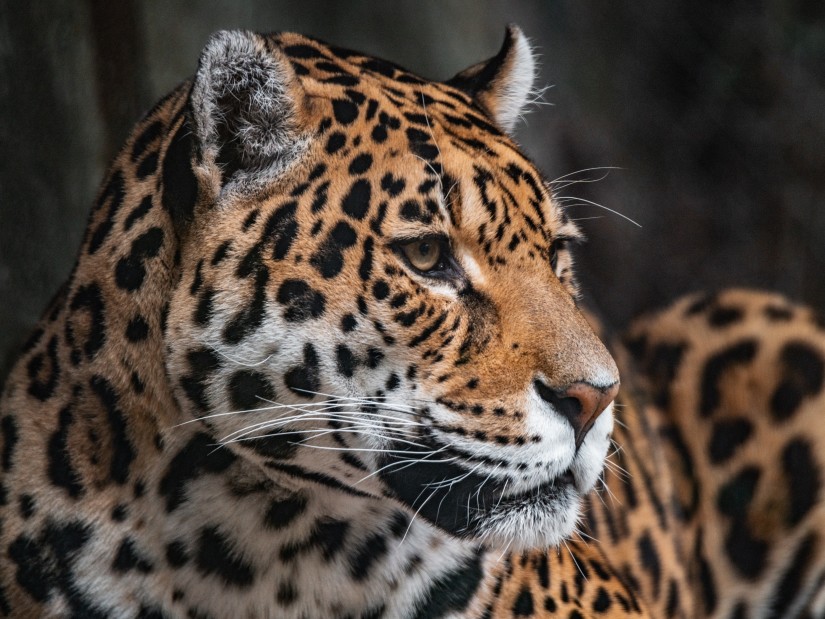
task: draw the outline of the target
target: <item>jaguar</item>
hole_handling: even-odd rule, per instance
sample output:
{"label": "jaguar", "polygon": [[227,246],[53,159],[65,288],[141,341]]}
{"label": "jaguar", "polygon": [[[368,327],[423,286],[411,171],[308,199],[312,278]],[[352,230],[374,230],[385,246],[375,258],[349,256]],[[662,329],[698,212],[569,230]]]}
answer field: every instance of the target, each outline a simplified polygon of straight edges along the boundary
{"label": "jaguar", "polygon": [[683,301],[638,323],[608,351],[580,306],[570,249],[582,235],[511,135],[533,92],[536,59],[523,32],[511,25],[499,53],[443,82],[431,82],[389,62],[291,33],[218,32],[205,45],[195,75],[159,102],[137,125],[106,174],[72,273],[22,348],[0,402],[0,612],[11,617],[276,617],[393,618],[561,616],[714,617],[821,616],[825,607],[821,493],[823,334],[811,311],[766,293],[734,291]]}

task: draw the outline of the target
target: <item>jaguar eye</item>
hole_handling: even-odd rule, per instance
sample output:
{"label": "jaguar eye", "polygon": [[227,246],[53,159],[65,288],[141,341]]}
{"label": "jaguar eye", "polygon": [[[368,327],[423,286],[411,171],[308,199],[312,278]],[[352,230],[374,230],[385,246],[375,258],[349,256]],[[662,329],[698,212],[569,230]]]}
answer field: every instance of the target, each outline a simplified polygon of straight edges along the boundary
{"label": "jaguar eye", "polygon": [[399,246],[404,255],[412,266],[419,271],[426,272],[436,270],[436,267],[443,267],[444,250],[443,243],[436,239],[428,238],[430,239],[421,239],[405,243]]}

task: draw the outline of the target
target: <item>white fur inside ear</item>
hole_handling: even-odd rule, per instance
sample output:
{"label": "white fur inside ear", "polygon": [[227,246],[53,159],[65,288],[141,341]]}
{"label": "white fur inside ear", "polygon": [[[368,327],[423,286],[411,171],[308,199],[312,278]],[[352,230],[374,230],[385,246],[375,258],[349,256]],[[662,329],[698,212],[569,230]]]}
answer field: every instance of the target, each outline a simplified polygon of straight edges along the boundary
{"label": "white fur inside ear", "polygon": [[512,132],[521,113],[528,103],[535,79],[537,70],[537,64],[534,54],[526,37],[520,29],[513,26],[510,31],[514,39],[512,50],[507,59],[507,66],[503,67],[500,82],[495,86],[497,102],[495,110],[495,119],[499,127],[508,133]]}

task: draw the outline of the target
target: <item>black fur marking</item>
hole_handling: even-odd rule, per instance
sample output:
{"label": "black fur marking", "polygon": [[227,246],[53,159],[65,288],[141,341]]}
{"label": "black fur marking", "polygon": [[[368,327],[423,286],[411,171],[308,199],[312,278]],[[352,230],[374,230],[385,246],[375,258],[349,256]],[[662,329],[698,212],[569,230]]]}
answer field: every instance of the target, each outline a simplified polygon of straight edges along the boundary
{"label": "black fur marking", "polygon": [[231,245],[231,241],[224,241],[216,250],[210,262],[211,266],[216,266],[221,263],[226,256],[229,249]]}
{"label": "black fur marking", "polygon": [[84,596],[74,579],[74,561],[92,536],[92,529],[87,525],[78,521],[71,521],[59,524],[52,521],[48,521],[37,538],[21,535],[10,544],[8,554],[12,561],[17,564],[16,581],[36,602],[45,603],[54,593],[61,593],[64,600],[67,616],[89,619],[104,619],[108,616]]}
{"label": "black fur marking", "polygon": [[144,152],[157,138],[161,136],[164,126],[161,121],[155,121],[143,129],[138,137],[134,141],[131,154],[131,159],[133,163],[138,161]]}
{"label": "black fur marking", "polygon": [[332,560],[343,548],[347,533],[350,526],[350,522],[328,518],[322,518],[315,523],[308,538],[304,541],[286,545],[280,550],[280,558],[288,562],[300,554],[311,551],[316,548],[320,549],[323,557],[327,561]]}
{"label": "black fur marking", "polygon": [[212,287],[206,287],[203,290],[197,304],[193,317],[193,319],[197,325],[204,326],[208,324],[212,317],[213,313],[214,298],[215,292]]}
{"label": "black fur marking", "polygon": [[274,243],[272,256],[276,260],[284,260],[298,234],[299,225],[295,217],[297,210],[297,203],[293,201],[283,205],[273,212],[267,220],[262,237],[262,241]]}
{"label": "black fur marking", "polygon": [[191,158],[193,148],[192,131],[185,119],[172,139],[164,158],[162,169],[162,205],[169,213],[175,225],[179,228],[194,217],[194,209],[198,195],[198,183],[193,171]]}
{"label": "black fur marking", "polygon": [[725,550],[732,563],[743,577],[754,579],[763,571],[767,559],[768,545],[752,533],[747,517],[749,506],[755,494],[761,471],[755,467],[747,467],[720,488],[717,498],[717,506],[720,512],[731,517],[732,521],[725,539]]}
{"label": "black fur marking", "polygon": [[371,198],[371,185],[369,181],[365,179],[358,179],[352,185],[348,193],[342,201],[342,210],[349,216],[357,220],[363,220],[369,210]]}
{"label": "black fur marking", "polygon": [[823,371],[825,367],[822,357],[817,350],[802,342],[792,342],[784,346],[780,354],[781,374],[781,381],[772,396],[770,404],[773,417],[776,421],[784,421],[790,418],[795,414],[805,398],[818,394],[822,388],[823,382]]}
{"label": "black fur marking", "polygon": [[350,101],[343,99],[337,99],[333,101],[333,112],[336,119],[339,123],[346,125],[351,124],[358,116],[358,107]]}
{"label": "black fur marking", "polygon": [[110,476],[118,484],[125,484],[128,478],[130,465],[136,456],[134,448],[128,436],[125,416],[119,408],[119,399],[117,393],[109,382],[101,376],[95,375],[90,380],[90,385],[106,409],[108,422],[111,434],[112,447],[110,467]]}
{"label": "black fur marking", "polygon": [[200,530],[195,559],[195,563],[199,572],[207,576],[216,576],[225,584],[240,588],[247,588],[251,586],[254,580],[254,571],[252,566],[244,561],[234,547],[228,535],[222,532],[216,527],[207,527]]}
{"label": "black fur marking", "polygon": [[158,255],[163,243],[163,230],[158,227],[152,227],[132,242],[130,254],[118,261],[115,272],[117,285],[121,288],[131,292],[140,288],[146,275],[145,261]]}
{"label": "black fur marking", "polygon": [[226,343],[234,345],[238,343],[257,329],[262,324],[266,309],[266,285],[269,279],[269,271],[265,268],[258,268],[255,280],[254,296],[247,306],[237,313],[224,328],[223,337]]}
{"label": "black fur marking", "polygon": [[320,391],[320,376],[319,359],[315,347],[310,343],[305,343],[303,351],[303,364],[299,366],[294,367],[287,371],[284,378],[286,386],[292,391],[301,397],[310,399],[314,397],[313,393]]}
{"label": "black fur marking", "polygon": [[235,411],[249,410],[254,409],[272,402],[276,399],[276,391],[265,375],[259,372],[248,369],[243,369],[235,372],[229,380],[228,387],[231,405]]}
{"label": "black fur marking", "polygon": [[136,222],[143,218],[151,209],[153,205],[151,195],[147,195],[140,203],[140,204],[131,211],[124,222],[124,231],[128,232]]}
{"label": "black fur marking", "polygon": [[354,158],[351,163],[348,170],[350,175],[359,175],[368,171],[372,165],[373,159],[371,155],[367,153],[362,153]]}
{"label": "black fur marking", "polygon": [[71,316],[66,322],[65,332],[67,341],[72,350],[71,357],[72,363],[76,365],[80,362],[80,352],[76,349],[75,332],[76,313],[81,311],[88,314],[86,340],[83,346],[83,352],[87,360],[92,360],[105,343],[106,337],[106,319],[105,306],[100,288],[95,282],[79,287],[70,304]]}
{"label": "black fur marking", "polygon": [[172,512],[186,500],[185,493],[187,483],[205,474],[215,474],[222,473],[234,462],[236,457],[228,449],[215,449],[214,439],[203,433],[198,433],[178,452],[171,462],[169,468],[159,484],[159,493],[166,498],[166,512]]}
{"label": "black fur marking", "polygon": [[357,235],[354,229],[344,221],[340,221],[335,226],[309,261],[323,277],[329,279],[338,275],[343,268],[344,261],[343,252],[356,244]]}
{"label": "black fur marking", "polygon": [[279,530],[287,527],[299,516],[305,511],[308,504],[306,497],[302,494],[296,493],[284,499],[276,500],[271,501],[264,518],[264,526],[269,529],[274,530]]}
{"label": "black fur marking", "polygon": [[651,538],[648,531],[645,531],[641,537],[637,540],[637,545],[641,566],[650,576],[653,588],[653,597],[658,599],[661,582],[661,564],[659,555]]}
{"label": "black fur marking", "polygon": [[709,448],[710,461],[714,464],[721,464],[730,459],[737,449],[749,439],[753,432],[753,423],[745,418],[740,417],[731,419],[725,419],[715,422],[713,426]]}
{"label": "black fur marking", "polygon": [[786,487],[790,495],[789,510],[785,520],[790,528],[800,523],[803,519],[818,502],[822,484],[821,474],[811,444],[803,438],[795,438],[786,445],[782,453],[782,468],[787,481]]}
{"label": "black fur marking", "polygon": [[333,154],[339,150],[345,145],[346,141],[346,136],[342,133],[338,132],[334,132],[329,136],[326,147],[327,154]]}
{"label": "black fur marking", "polygon": [[188,551],[184,542],[180,540],[176,540],[167,544],[165,551],[166,560],[169,565],[174,568],[179,568],[187,564],[190,559]]}
{"label": "black fur marking", "polygon": [[339,344],[336,349],[337,369],[340,374],[347,378],[352,378],[358,365],[358,361],[356,357],[349,347],[344,344]]}
{"label": "black fur marking", "polygon": [[131,342],[136,343],[144,340],[148,337],[149,331],[149,327],[146,321],[142,316],[138,314],[131,319],[127,326],[125,334],[127,339]]}
{"label": "black fur marking", "polygon": [[190,369],[190,373],[180,379],[181,386],[188,397],[197,407],[201,413],[206,413],[209,409],[209,404],[206,392],[206,382],[210,375],[221,366],[220,358],[211,350],[203,348],[187,352],[187,359]]}
{"label": "black fur marking", "polygon": [[431,619],[459,613],[467,608],[482,579],[483,575],[480,555],[476,555],[464,561],[463,564],[440,577],[433,583],[422,597],[421,603],[413,619]]}
{"label": "black fur marking", "polygon": [[719,383],[725,372],[734,366],[747,364],[755,358],[758,347],[756,340],[746,340],[727,348],[709,358],[703,370],[701,382],[701,394],[700,413],[703,417],[707,418],[717,409],[721,402],[721,395]]}
{"label": "black fur marking", "polygon": [[521,588],[521,589],[514,603],[512,611],[514,616],[519,617],[531,617],[534,613],[534,600],[529,587],[525,586]]}
{"label": "black fur marking", "polygon": [[389,196],[394,197],[398,196],[405,188],[406,184],[403,178],[399,177],[395,177],[390,173],[386,173],[381,180],[381,187]]}
{"label": "black fur marking", "polygon": [[354,316],[348,313],[343,316],[341,323],[342,331],[346,333],[353,331],[357,327],[357,322]]}
{"label": "black fur marking", "polygon": [[139,553],[132,538],[127,537],[123,539],[117,551],[112,564],[112,569],[117,572],[124,573],[134,570],[147,574],[153,571],[153,564]]}
{"label": "black fur marking", "polygon": [[13,416],[5,415],[0,422],[0,429],[3,438],[2,457],[2,470],[6,472],[10,471],[12,467],[15,449],[19,439],[18,426]]}
{"label": "black fur marking", "polygon": [[78,498],[83,494],[84,488],[80,482],[80,478],[72,463],[68,447],[69,430],[73,422],[73,414],[71,409],[68,405],[60,411],[58,418],[58,428],[52,435],[48,444],[48,472],[51,482],[56,486],[64,488],[71,498]]}
{"label": "black fur marking", "polygon": [[772,602],[769,614],[764,615],[770,619],[781,619],[787,616],[787,613],[799,595],[804,583],[807,572],[811,566],[811,561],[816,555],[819,544],[819,537],[811,531],[799,543],[792,557],[786,563],[786,568],[780,579],[775,594],[771,596]]}
{"label": "black fur marking", "polygon": [[36,503],[34,497],[29,494],[22,494],[19,498],[20,515],[25,519],[29,519],[36,511]]}
{"label": "black fur marking", "polygon": [[740,308],[736,307],[715,306],[708,315],[708,322],[712,327],[721,328],[729,326],[737,322],[741,321],[744,315],[744,311]]}
{"label": "black fur marking", "polygon": [[388,546],[385,534],[378,532],[370,535],[365,539],[355,551],[354,555],[350,561],[350,573],[356,581],[363,581],[368,577],[375,564],[381,561],[388,551]]}
{"label": "black fur marking", "polygon": [[356,489],[352,487],[345,485],[333,477],[324,474],[306,470],[299,466],[273,461],[266,461],[265,466],[292,476],[296,477],[334,489],[356,497],[367,498],[375,498],[373,495]]}
{"label": "black fur marking", "polygon": [[[57,357],[57,337],[53,336],[47,346],[46,356],[42,352],[33,356],[27,365],[27,372],[30,382],[28,389],[28,393],[33,396],[42,401],[46,401],[53,395],[58,383],[60,375],[60,368]],[[48,366],[44,369],[44,364],[46,357],[48,360]],[[48,372],[46,376],[43,376],[44,372]]]}
{"label": "black fur marking", "polygon": [[670,386],[677,374],[687,347],[686,343],[679,343],[673,344],[663,343],[657,345],[650,351],[646,368],[653,390],[653,401],[659,407],[664,409],[668,408],[670,401]]}
{"label": "black fur marking", "polygon": [[310,319],[318,318],[323,315],[326,301],[324,295],[311,287],[302,279],[286,279],[280,286],[277,295],[278,302],[285,306],[284,315],[285,320],[289,322],[303,322]]}
{"label": "black fur marking", "polygon": [[89,255],[95,254],[105,241],[113,226],[115,217],[122,205],[125,193],[125,186],[123,176],[121,172],[117,170],[112,175],[97,203],[95,211],[100,210],[108,200],[109,206],[105,218],[98,225],[91,234],[87,251]]}
{"label": "black fur marking", "polygon": [[374,241],[372,237],[368,236],[364,241],[363,246],[363,256],[359,268],[359,277],[364,281],[368,281],[372,273]]}

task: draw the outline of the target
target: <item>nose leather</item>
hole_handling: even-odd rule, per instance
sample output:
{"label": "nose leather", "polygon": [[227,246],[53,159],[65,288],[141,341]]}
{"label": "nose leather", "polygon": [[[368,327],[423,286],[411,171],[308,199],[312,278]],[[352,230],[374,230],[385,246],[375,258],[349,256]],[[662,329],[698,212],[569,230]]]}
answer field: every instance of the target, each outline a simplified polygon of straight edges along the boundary
{"label": "nose leather", "polygon": [[564,417],[570,424],[574,431],[576,448],[578,450],[586,435],[602,412],[608,407],[618,394],[619,386],[618,381],[606,387],[599,387],[583,381],[574,383],[563,389],[553,389],[537,378],[534,382],[535,388],[540,397],[553,406],[554,410]]}

